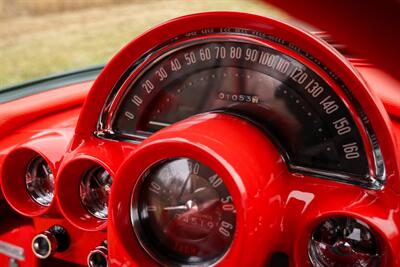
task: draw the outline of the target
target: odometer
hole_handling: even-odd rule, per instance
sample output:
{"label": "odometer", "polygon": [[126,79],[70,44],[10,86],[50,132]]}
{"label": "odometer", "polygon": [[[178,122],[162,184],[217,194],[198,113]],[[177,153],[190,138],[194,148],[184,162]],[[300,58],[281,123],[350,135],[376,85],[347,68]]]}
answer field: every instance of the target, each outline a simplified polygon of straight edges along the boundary
{"label": "odometer", "polygon": [[350,179],[355,176],[368,179],[369,167],[362,138],[355,122],[346,105],[325,80],[309,67],[290,56],[261,43],[247,39],[215,37],[183,43],[172,47],[154,57],[128,84],[126,92],[117,109],[112,123],[113,133],[141,140],[164,127],[196,114],[210,111],[232,113],[252,121],[264,130],[280,148],[289,165],[293,169],[341,179]]}

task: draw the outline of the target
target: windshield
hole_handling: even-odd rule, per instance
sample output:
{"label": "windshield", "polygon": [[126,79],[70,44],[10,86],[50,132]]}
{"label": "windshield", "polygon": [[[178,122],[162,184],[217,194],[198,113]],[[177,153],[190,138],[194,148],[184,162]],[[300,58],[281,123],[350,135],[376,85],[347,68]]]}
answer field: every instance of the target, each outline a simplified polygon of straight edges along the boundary
{"label": "windshield", "polygon": [[166,20],[186,14],[212,10],[233,10],[253,13],[282,19],[286,17],[283,12],[260,1],[238,0],[210,0],[194,1],[172,0],[95,0],[79,0],[75,1],[65,0],[0,0],[0,90],[16,84],[67,71],[72,71],[106,63],[119,49],[129,41],[146,30]]}

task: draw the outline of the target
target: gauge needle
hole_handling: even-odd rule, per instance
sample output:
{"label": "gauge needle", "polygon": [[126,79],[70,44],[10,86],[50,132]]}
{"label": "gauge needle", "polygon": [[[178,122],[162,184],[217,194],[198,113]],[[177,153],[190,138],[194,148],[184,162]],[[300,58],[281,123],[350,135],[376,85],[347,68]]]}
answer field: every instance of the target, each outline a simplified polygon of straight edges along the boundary
{"label": "gauge needle", "polygon": [[166,211],[171,210],[186,210],[188,209],[187,205],[181,205],[177,206],[174,206],[164,207],[163,210],[168,210]]}
{"label": "gauge needle", "polygon": [[193,194],[195,190],[196,186],[195,187],[195,182],[196,180],[194,175],[189,176],[191,177],[190,180],[190,194]]}
{"label": "gauge needle", "polygon": [[181,201],[184,193],[185,193],[185,188],[187,187],[189,180],[191,183],[192,178],[191,180],[192,175],[190,173],[185,180],[182,186],[181,190],[177,199],[180,201]]}
{"label": "gauge needle", "polygon": [[185,205],[172,206],[168,207],[164,207],[163,210],[190,210],[192,209],[197,211],[198,207],[196,203],[194,201],[190,200],[188,201],[187,201]]}
{"label": "gauge needle", "polygon": [[207,189],[206,187],[199,187],[201,188],[197,188],[197,189],[193,191],[193,195],[194,194],[198,193]]}

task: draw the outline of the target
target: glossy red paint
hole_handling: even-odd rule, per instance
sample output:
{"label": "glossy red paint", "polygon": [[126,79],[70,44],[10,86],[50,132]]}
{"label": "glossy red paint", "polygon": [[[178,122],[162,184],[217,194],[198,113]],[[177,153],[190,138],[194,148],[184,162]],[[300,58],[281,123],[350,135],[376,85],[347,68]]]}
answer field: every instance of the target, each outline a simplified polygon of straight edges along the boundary
{"label": "glossy red paint", "polygon": [[[226,255],[220,262],[220,266],[231,266],[237,264],[241,266],[262,266],[276,249],[276,244],[279,240],[279,233],[274,226],[278,226],[283,211],[281,202],[275,198],[281,189],[283,181],[282,177],[287,170],[281,156],[269,140],[265,138],[264,134],[249,123],[238,118],[227,115],[209,113],[190,118],[155,134],[147,140],[127,158],[118,172],[113,187],[110,203],[109,242],[117,246],[111,246],[109,256],[111,260],[136,263],[142,265],[151,266],[156,264],[143,251],[133,233],[130,217],[130,198],[139,178],[150,167],[164,159],[179,157],[188,157],[203,163],[213,169],[224,181],[233,198],[237,213],[236,224],[236,231],[233,243]],[[257,244],[257,249],[249,249],[252,244]],[[247,141],[250,136],[253,142]]]}
{"label": "glossy red paint", "polygon": [[[1,122],[0,159],[1,181],[5,180],[2,190],[8,192],[4,194],[10,197],[6,201],[18,211],[28,217],[20,217],[5,207],[6,203],[2,200],[1,207],[0,240],[8,242],[22,248],[26,256],[25,261],[17,261],[20,266],[38,266],[39,262],[34,256],[31,249],[31,244],[33,236],[56,224],[60,224],[66,228],[72,240],[72,245],[67,252],[55,254],[55,259],[59,259],[63,262],[57,262],[46,260],[41,263],[47,266],[71,266],[75,264],[85,265],[87,254],[95,247],[106,238],[106,233],[102,231],[91,233],[80,230],[70,224],[63,218],[58,208],[57,198],[53,199],[52,208],[42,208],[27,197],[25,185],[21,186],[23,177],[22,172],[25,168],[22,163],[38,153],[46,158],[54,173],[58,172],[62,158],[71,140],[81,107],[90,88],[92,82],[86,82],[38,94],[3,104],[0,106]],[[0,266],[8,266],[11,257],[0,255]]]}
{"label": "glossy red paint", "polygon": [[275,252],[286,252],[292,260],[292,266],[309,266],[308,253],[308,243],[314,227],[326,217],[341,215],[353,216],[367,222],[379,235],[379,240],[385,255],[382,261],[382,266],[396,266],[400,264],[400,258],[397,252],[400,247],[398,228],[400,221],[397,202],[398,196],[392,191],[375,191],[301,175],[288,173],[277,150],[257,128],[240,119],[226,115],[206,114],[187,119],[153,135],[128,157],[117,174],[110,203],[110,216],[108,239],[111,244],[119,244],[110,247],[110,258],[113,262],[132,264],[144,264],[149,267],[155,265],[142,249],[133,232],[130,220],[130,197],[139,178],[149,167],[164,159],[174,157],[190,157],[206,164],[220,174],[234,198],[237,209],[237,230],[234,243],[218,266],[230,266],[237,264],[244,266],[262,266]]}
{"label": "glossy red paint", "polygon": [[[39,266],[38,261],[31,251],[30,246],[32,239],[35,234],[35,229],[32,225],[30,219],[22,217],[15,213],[8,207],[7,207],[5,202],[2,202],[0,208],[0,215],[2,219],[0,222],[0,242],[2,242],[1,247],[4,247],[5,244],[14,246],[13,254],[17,254],[19,257],[14,260],[19,266],[24,267],[35,267]],[[9,266],[10,262],[10,255],[0,254],[0,266]]]}
{"label": "glossy red paint", "polygon": [[315,178],[307,177],[296,177],[296,175],[292,175],[285,200],[285,211],[284,224],[287,228],[286,235],[292,237],[294,242],[291,245],[291,250],[296,266],[308,266],[309,262],[307,252],[308,242],[314,227],[325,218],[332,216],[344,215],[358,218],[367,223],[377,233],[384,255],[380,266],[399,266],[400,260],[397,252],[400,245],[400,240],[398,235],[399,215],[398,210],[399,206],[397,201],[392,201],[399,197],[392,192],[360,190],[351,186],[329,183],[322,181],[314,182]]}
{"label": "glossy red paint", "polygon": [[[11,127],[26,126],[31,122],[43,116],[49,116],[47,124],[35,131],[34,128],[27,131],[24,129],[18,129],[23,133],[25,130],[27,136],[22,144],[14,143],[14,148],[8,152],[7,156],[2,163],[1,188],[4,196],[12,207],[18,212],[26,216],[40,216],[45,214],[49,216],[57,216],[58,213],[57,200],[53,200],[49,207],[45,207],[35,202],[29,195],[26,189],[24,173],[29,162],[39,155],[43,157],[49,165],[55,177],[57,177],[58,167],[70,141],[74,132],[74,124],[55,127],[51,128],[52,119],[49,115],[57,112],[63,112],[74,109],[81,104],[87,91],[87,84],[71,86],[61,93],[56,91],[50,92],[43,98],[44,93],[18,100],[5,104],[11,108],[5,107],[2,112],[7,114],[3,123],[7,126],[5,131],[13,132]],[[25,109],[19,108],[21,105],[26,107]],[[72,118],[69,116],[66,122]]]}
{"label": "glossy red paint", "polygon": [[[73,264],[85,265],[88,252],[108,238],[110,266],[156,266],[155,262],[143,251],[134,235],[130,220],[129,206],[131,194],[139,177],[150,166],[163,159],[174,156],[184,156],[194,158],[213,168],[224,180],[234,199],[237,210],[237,229],[232,247],[221,262],[220,266],[260,266],[265,264],[274,252],[286,252],[289,256],[291,266],[310,266],[307,251],[308,240],[314,227],[326,216],[342,214],[352,215],[368,223],[380,236],[380,242],[385,252],[382,266],[400,266],[399,178],[400,126],[398,121],[400,106],[396,99],[398,82],[370,66],[356,66],[368,83],[368,86],[350,63],[326,44],[309,34],[285,24],[251,14],[221,13],[191,15],[168,22],[148,32],[131,42],[113,58],[95,82],[89,94],[86,98],[91,83],[84,83],[46,92],[4,104],[0,108],[0,160],[2,189],[9,204],[22,214],[30,217],[25,225],[13,224],[0,236],[0,240],[7,240],[23,247],[28,254],[26,266],[35,266],[36,262],[28,252],[32,236],[56,224],[64,226],[71,236],[72,246],[65,253],[56,253],[55,258],[63,260],[66,266]],[[143,53],[163,41],[192,29],[208,27],[231,27],[235,26],[246,27],[269,33],[291,41],[305,50],[310,51],[342,79],[352,90],[367,114],[377,134],[378,141],[381,145],[388,173],[388,184],[382,191],[374,191],[330,181],[288,172],[277,150],[267,137],[250,124],[240,119],[226,115],[207,114],[194,117],[158,132],[139,146],[129,143],[104,140],[94,137],[97,122],[105,101],[116,82],[129,65]],[[96,219],[88,214],[79,201],[77,184],[83,172],[93,164],[100,164],[114,176],[108,222]],[[21,179],[24,164],[36,152],[47,159],[56,175],[56,195],[52,209],[44,209],[34,205],[22,188]],[[311,62],[288,50],[284,51],[303,62],[308,62],[319,74],[325,75]],[[340,90],[330,78],[326,77],[335,90],[344,97]],[[8,257],[1,257],[0,265],[8,261]],[[279,45],[268,43],[278,49],[285,50]],[[387,109],[393,119],[388,118]],[[80,109],[86,97],[85,106]],[[5,221],[11,220],[7,215]]]}
{"label": "glossy red paint", "polygon": [[[43,157],[47,163],[48,163],[53,174],[56,175],[56,170],[55,166],[61,158],[63,151],[60,149],[58,157],[55,161],[51,161],[48,157],[44,156],[49,151],[37,149],[39,152],[27,147],[19,147],[9,153],[5,159],[2,168],[2,188],[4,197],[13,208],[22,215],[29,216],[39,216],[44,215],[55,216],[58,212],[56,201],[53,200],[48,207],[39,204],[33,200],[26,189],[25,176],[26,168],[30,162],[39,156]],[[47,139],[42,138],[41,141],[45,142],[48,148],[48,144],[63,147],[65,147],[65,142],[64,144],[57,142],[52,142],[51,138]]]}
{"label": "glossy red paint", "polygon": [[99,165],[105,168],[113,177],[116,172],[125,158],[136,146],[131,144],[123,144],[115,142],[102,140],[90,135],[86,136],[75,135],[70,144],[69,150],[64,155],[63,161],[60,167],[59,176],[59,180],[56,185],[61,211],[67,220],[78,228],[83,230],[92,231],[104,230],[107,226],[107,220],[98,219],[92,216],[82,205],[79,196],[79,183],[85,171],[94,166]]}
{"label": "glossy red paint", "polygon": [[84,207],[81,202],[80,197],[79,187],[81,180],[85,173],[85,172],[94,167],[101,166],[104,168],[114,177],[113,173],[108,166],[103,166],[105,164],[95,158],[95,157],[86,156],[76,157],[63,167],[58,177],[57,189],[58,193],[58,198],[62,212],[66,219],[77,228],[89,231],[97,231],[105,229],[107,226],[107,220],[99,219],[91,215]]}
{"label": "glossy red paint", "polygon": [[[47,116],[49,117],[59,112],[63,112],[74,108],[81,107],[93,82],[84,82],[86,83],[77,84],[64,87],[57,90],[52,90],[15,100],[1,105],[0,114],[0,127],[2,131],[0,135],[2,139],[10,133],[14,131],[23,129],[28,124]],[[43,129],[52,128],[44,125]]]}
{"label": "glossy red paint", "polygon": [[369,87],[374,90],[381,100],[390,116],[394,118],[400,119],[400,105],[399,101],[400,97],[400,80],[397,80],[381,70],[370,64],[355,64],[356,69],[358,70],[367,83]]}

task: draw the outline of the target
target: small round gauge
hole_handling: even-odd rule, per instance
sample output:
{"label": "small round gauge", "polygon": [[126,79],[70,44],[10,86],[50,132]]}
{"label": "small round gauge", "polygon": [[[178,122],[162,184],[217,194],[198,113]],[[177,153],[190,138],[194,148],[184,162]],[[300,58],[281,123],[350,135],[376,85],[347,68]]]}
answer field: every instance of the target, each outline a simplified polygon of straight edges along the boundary
{"label": "small round gauge", "polygon": [[102,219],[107,219],[108,213],[108,203],[112,182],[112,176],[102,167],[98,166],[89,170],[83,177],[80,184],[80,195],[82,203],[85,207],[90,213],[97,218]]}
{"label": "small round gauge", "polygon": [[233,200],[221,177],[212,170],[200,162],[187,158],[175,158],[161,163],[147,172],[143,177],[132,199],[132,221],[135,232],[141,244],[150,255],[162,264],[184,265],[211,264],[218,261],[228,250],[233,240],[236,222],[236,212]]}
{"label": "small round gauge", "polygon": [[309,256],[313,266],[341,266],[345,267],[356,266],[374,267],[379,266],[380,260],[382,256],[376,236],[367,224],[359,220],[349,217],[334,217],[322,222],[316,229],[309,244]]}

